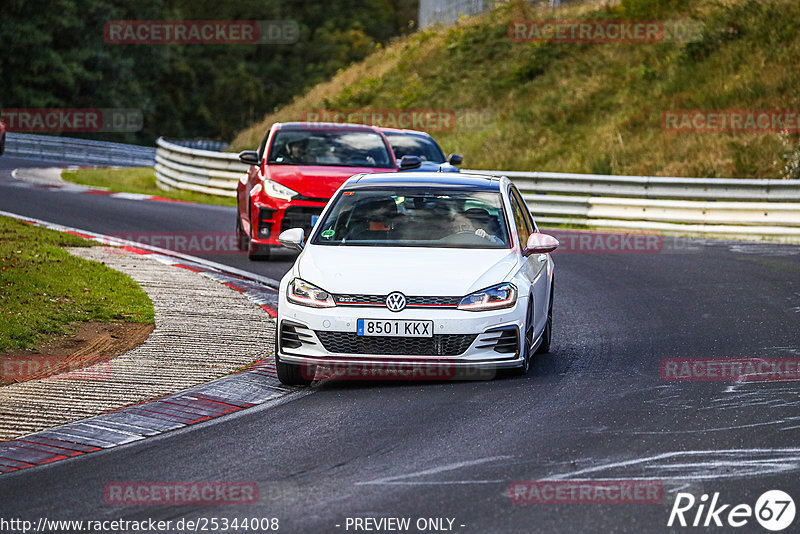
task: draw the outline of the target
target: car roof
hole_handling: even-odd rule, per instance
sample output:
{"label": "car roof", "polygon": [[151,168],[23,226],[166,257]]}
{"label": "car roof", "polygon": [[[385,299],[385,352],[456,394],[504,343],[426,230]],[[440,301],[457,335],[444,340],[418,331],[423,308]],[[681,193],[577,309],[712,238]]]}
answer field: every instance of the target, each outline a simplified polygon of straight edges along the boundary
{"label": "car roof", "polygon": [[490,175],[461,173],[425,172],[409,172],[405,173],[370,173],[353,176],[347,185],[347,189],[363,189],[389,187],[453,187],[459,189],[498,191],[502,177]]}
{"label": "car roof", "polygon": [[355,131],[376,132],[380,129],[371,126],[360,124],[348,123],[315,122],[288,122],[284,123],[275,123],[275,128],[282,130],[311,130],[320,129],[336,131]]}
{"label": "car roof", "polygon": [[432,138],[432,136],[426,132],[414,130],[406,129],[401,129],[380,127],[379,129],[385,134],[398,134],[414,136]]}

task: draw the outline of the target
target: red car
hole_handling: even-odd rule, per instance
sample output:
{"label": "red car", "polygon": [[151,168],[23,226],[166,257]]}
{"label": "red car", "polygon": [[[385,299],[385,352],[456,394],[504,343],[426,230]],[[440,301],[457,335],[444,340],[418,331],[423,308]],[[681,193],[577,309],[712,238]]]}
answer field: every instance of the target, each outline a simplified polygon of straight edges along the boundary
{"label": "red car", "polygon": [[244,151],[239,154],[240,161],[251,165],[247,175],[240,180],[237,187],[238,210],[236,227],[241,248],[249,250],[249,259],[268,259],[271,247],[279,246],[278,235],[286,229],[302,227],[307,237],[324,206],[346,179],[355,174],[367,172],[394,172],[398,170],[397,163],[389,142],[377,127],[351,124],[298,123],[275,123],[268,132],[257,151]]}
{"label": "red car", "polygon": [[6,128],[4,123],[0,120],[0,155],[3,155],[5,147]]}

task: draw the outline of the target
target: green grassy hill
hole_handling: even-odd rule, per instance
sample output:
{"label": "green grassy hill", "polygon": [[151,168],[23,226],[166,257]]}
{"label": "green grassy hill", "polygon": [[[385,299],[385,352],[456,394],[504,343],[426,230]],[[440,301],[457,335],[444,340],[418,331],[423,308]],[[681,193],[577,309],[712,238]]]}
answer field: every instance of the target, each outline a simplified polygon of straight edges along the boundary
{"label": "green grassy hill", "polygon": [[[482,16],[462,20],[457,26],[421,31],[395,42],[321,84],[238,135],[232,149],[254,148],[274,121],[301,120],[306,109],[340,109],[430,108],[454,110],[458,121],[453,131],[432,132],[446,151],[464,154],[465,168],[675,176],[800,178],[800,137],[797,132],[779,133],[677,133],[662,130],[661,113],[671,110],[800,110],[800,4],[795,0],[622,0],[617,6],[575,5],[553,10],[513,0]],[[517,20],[571,19],[656,20],[703,27],[701,33],[688,39],[669,39],[656,43],[577,43],[511,42],[508,23]]]}

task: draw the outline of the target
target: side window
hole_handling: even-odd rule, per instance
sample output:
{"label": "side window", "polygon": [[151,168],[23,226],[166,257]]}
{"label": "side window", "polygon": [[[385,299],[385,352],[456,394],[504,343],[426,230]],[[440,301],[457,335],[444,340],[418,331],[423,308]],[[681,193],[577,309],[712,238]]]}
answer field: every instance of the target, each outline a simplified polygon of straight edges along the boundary
{"label": "side window", "polygon": [[520,248],[524,248],[531,233],[528,221],[517,197],[517,196],[512,193],[510,197],[512,208],[515,224],[520,240]]}
{"label": "side window", "polygon": [[513,185],[511,189],[513,195],[518,201],[524,213],[525,218],[528,222],[528,227],[531,232],[537,232],[538,229],[534,221],[533,221],[531,213],[525,201],[522,197],[518,189]]}

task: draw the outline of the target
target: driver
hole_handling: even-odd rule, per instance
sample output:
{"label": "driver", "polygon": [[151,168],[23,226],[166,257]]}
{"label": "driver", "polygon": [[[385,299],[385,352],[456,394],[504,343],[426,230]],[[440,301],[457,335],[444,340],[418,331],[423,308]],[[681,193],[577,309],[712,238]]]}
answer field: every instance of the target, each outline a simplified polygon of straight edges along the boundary
{"label": "driver", "polygon": [[288,158],[291,162],[299,164],[302,163],[309,163],[310,159],[307,146],[307,142],[304,140],[296,140],[288,144],[289,153],[288,154]]}
{"label": "driver", "polygon": [[503,242],[500,238],[495,235],[496,231],[497,223],[492,217],[487,210],[480,208],[469,208],[464,214],[465,218],[469,221],[469,224],[475,235],[496,243]]}

